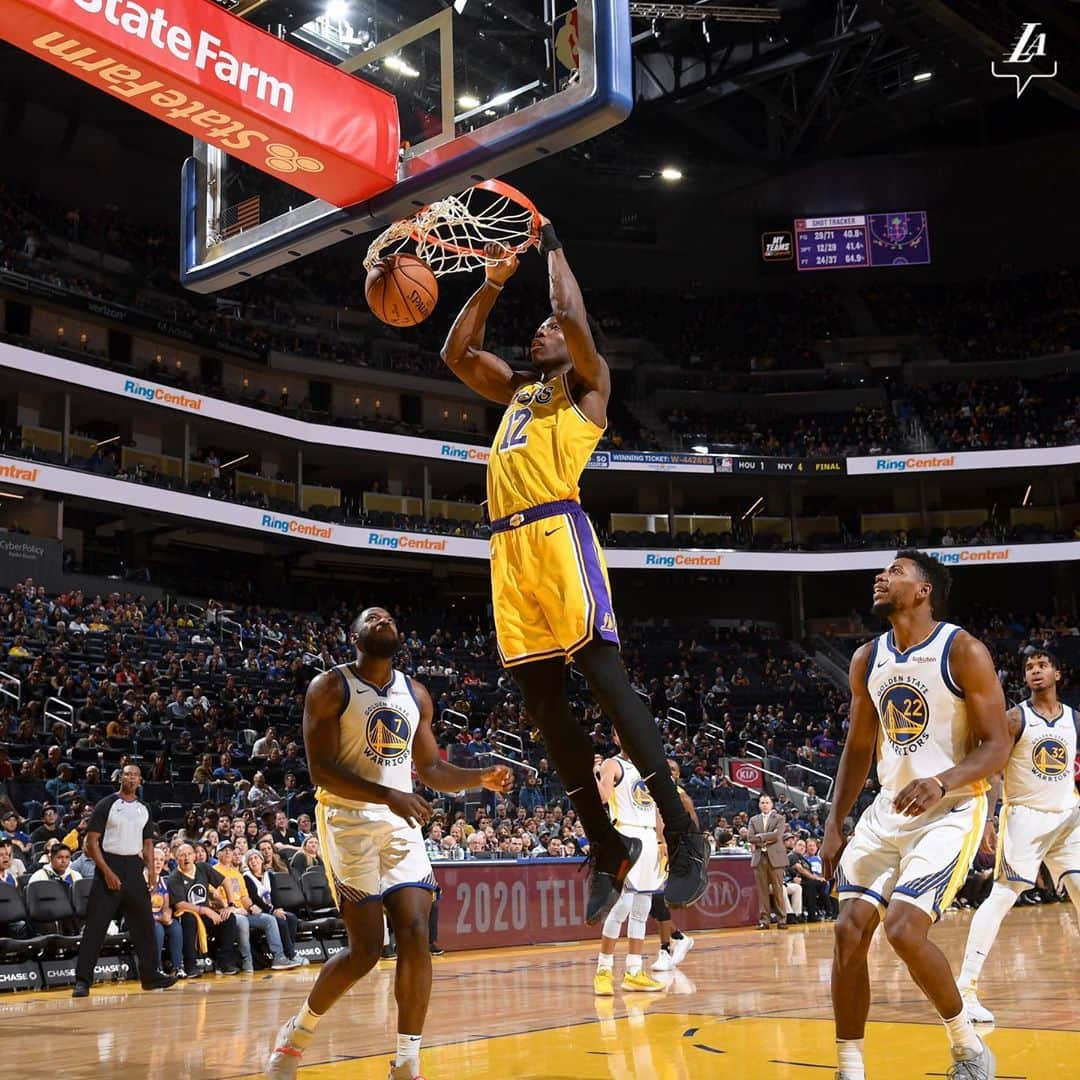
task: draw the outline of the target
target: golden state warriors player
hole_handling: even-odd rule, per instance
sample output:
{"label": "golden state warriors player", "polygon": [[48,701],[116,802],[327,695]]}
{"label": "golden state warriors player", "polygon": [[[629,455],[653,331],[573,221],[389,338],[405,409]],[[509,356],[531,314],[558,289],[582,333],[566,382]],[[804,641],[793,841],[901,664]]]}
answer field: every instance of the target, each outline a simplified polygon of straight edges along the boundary
{"label": "golden state warriors player", "polygon": [[[1031,697],[1007,713],[1013,748],[1004,773],[1004,799],[996,845],[996,874],[992,891],[972,919],[959,985],[969,1015],[974,1022],[993,1023],[993,1014],[977,1001],[977,980],[1003,921],[1021,893],[1035,884],[1040,865],[1045,862],[1057,889],[1064,885],[1080,916],[1080,798],[1077,794],[1074,772],[1078,738],[1076,711],[1060,702],[1056,689],[1062,675],[1056,657],[1044,650],[1036,650],[1025,658],[1025,681]],[[988,806],[996,807],[1002,777],[993,778]],[[987,823],[987,847],[994,845],[994,825]]]}
{"label": "golden state warriors player", "polygon": [[[944,566],[924,552],[904,549],[874,580],[873,611],[889,621],[892,629],[856,650],[850,666],[851,701],[848,733],[838,770],[834,802],[825,829],[821,854],[826,878],[835,873],[842,908],[836,924],[832,984],[840,1080],[864,1080],[863,1039],[871,999],[867,954],[875,929],[882,920],[889,941],[940,1016],[949,1036],[953,1062],[947,1074],[950,1080],[994,1080],[994,1057],[974,1031],[946,957],[927,935],[963,883],[982,837],[986,811],[986,778],[1002,769],[1011,748],[1002,689],[986,646],[958,626],[942,621],[952,580]],[[881,792],[861,817],[845,850],[841,828],[867,778],[875,750]]]}
{"label": "golden state warriors player", "polygon": [[324,964],[300,1012],[284,1024],[275,1040],[265,1074],[268,1080],[292,1080],[325,1012],[378,962],[382,948],[384,909],[395,929],[398,959],[395,975],[395,995],[398,1007],[398,1050],[390,1069],[390,1080],[418,1079],[420,1042],[432,984],[428,923],[435,883],[420,828],[431,816],[431,806],[411,788],[413,766],[421,782],[436,791],[453,792],[480,787],[505,794],[513,784],[512,772],[502,764],[484,769],[463,769],[441,760],[431,724],[433,705],[427,689],[391,665],[399,644],[398,628],[388,611],[374,606],[362,612],[352,627],[358,660],[318,675],[308,687],[303,723],[305,746],[311,775],[318,787],[318,831],[329,872],[328,878],[347,930],[348,946]]}
{"label": "golden state warriors player", "polygon": [[664,984],[652,979],[643,969],[644,942],[647,923],[654,895],[663,893],[665,880],[660,845],[663,824],[654,801],[639,772],[623,751],[616,731],[613,739],[619,751],[618,755],[603,762],[597,774],[597,784],[600,797],[609,807],[612,824],[622,835],[640,840],[642,851],[627,875],[619,898],[604,920],[602,941],[594,981],[594,992],[599,996],[614,995],[613,967],[615,950],[624,922],[627,922],[628,951],[621,990],[655,992],[664,990]]}
{"label": "golden state warriors player", "polygon": [[[503,663],[511,670],[590,840],[591,881],[585,919],[595,924],[611,910],[640,847],[635,839],[627,840],[614,830],[600,801],[592,773],[593,746],[569,710],[564,667],[572,656],[604,712],[611,718],[629,758],[636,764],[664,819],[669,857],[668,904],[678,908],[697,902],[708,884],[705,839],[693,826],[667,770],[661,738],[648,708],[634,693],[618,654],[618,638],[606,569],[594,531],[579,502],[579,478],[604,431],[612,381],[576,281],[551,224],[544,219],[538,247],[547,260],[551,314],[534,333],[530,351],[534,372],[514,372],[503,359],[483,349],[486,318],[518,264],[514,258],[489,265],[483,286],[468,300],[450,331],[441,356],[456,376],[479,394],[506,407],[489,458],[487,492],[492,535],[490,553],[495,624]],[[487,253],[496,260],[501,250],[492,246]]]}

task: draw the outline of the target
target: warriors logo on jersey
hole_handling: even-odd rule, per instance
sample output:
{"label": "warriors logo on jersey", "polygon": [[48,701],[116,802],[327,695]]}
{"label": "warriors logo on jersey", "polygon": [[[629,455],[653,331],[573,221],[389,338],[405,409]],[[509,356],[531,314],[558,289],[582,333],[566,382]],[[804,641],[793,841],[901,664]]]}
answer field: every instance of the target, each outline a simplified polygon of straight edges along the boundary
{"label": "warriors logo on jersey", "polygon": [[1065,772],[1069,766],[1069,760],[1068,751],[1064,743],[1054,737],[1048,737],[1040,740],[1033,746],[1031,758],[1033,774],[1043,778],[1055,779]]}
{"label": "warriors logo on jersey", "polygon": [[400,763],[408,756],[410,749],[411,730],[408,718],[400,711],[381,703],[374,703],[367,711],[367,743],[363,752],[373,761],[380,765],[395,765]]}
{"label": "warriors logo on jersey", "polygon": [[879,693],[878,710],[884,732],[897,754],[906,755],[919,749],[928,739],[929,713],[926,696],[928,688],[922,683],[906,674],[888,681]]}
{"label": "warriors logo on jersey", "polygon": [[630,788],[630,797],[633,803],[638,809],[645,810],[653,810],[655,807],[655,803],[644,781],[639,777]]}

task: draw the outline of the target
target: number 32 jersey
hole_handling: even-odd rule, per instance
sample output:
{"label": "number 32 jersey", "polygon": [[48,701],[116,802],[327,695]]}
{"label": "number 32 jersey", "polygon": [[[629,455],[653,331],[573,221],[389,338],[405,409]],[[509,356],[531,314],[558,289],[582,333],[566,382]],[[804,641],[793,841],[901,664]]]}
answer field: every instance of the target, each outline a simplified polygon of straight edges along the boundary
{"label": "number 32 jersey", "polygon": [[492,521],[538,505],[563,500],[579,501],[579,478],[604,431],[585,416],[573,401],[566,374],[548,380],[526,384],[515,392],[500,423],[488,460],[487,485],[488,511]]}
{"label": "number 32 jersey", "polygon": [[[924,641],[903,652],[896,648],[891,630],[875,639],[868,662],[866,679],[868,691],[877,711],[880,725],[877,755],[878,778],[884,791],[894,796],[911,781],[933,777],[957,765],[977,743],[970,728],[963,693],[953,679],[949,667],[949,652],[961,627],[941,621]],[[985,781],[976,781],[949,794],[980,794],[988,789]]]}

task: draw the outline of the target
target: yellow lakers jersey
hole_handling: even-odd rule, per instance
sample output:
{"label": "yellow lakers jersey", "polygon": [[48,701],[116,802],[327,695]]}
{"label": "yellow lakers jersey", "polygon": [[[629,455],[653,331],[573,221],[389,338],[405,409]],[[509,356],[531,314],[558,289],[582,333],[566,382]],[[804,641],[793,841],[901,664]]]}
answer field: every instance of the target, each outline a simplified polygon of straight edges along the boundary
{"label": "yellow lakers jersey", "polygon": [[487,484],[488,512],[492,521],[543,503],[579,499],[579,478],[604,431],[592,421],[573,403],[566,374],[545,381],[539,381],[522,386],[515,393],[504,414],[495,437],[488,463]]}

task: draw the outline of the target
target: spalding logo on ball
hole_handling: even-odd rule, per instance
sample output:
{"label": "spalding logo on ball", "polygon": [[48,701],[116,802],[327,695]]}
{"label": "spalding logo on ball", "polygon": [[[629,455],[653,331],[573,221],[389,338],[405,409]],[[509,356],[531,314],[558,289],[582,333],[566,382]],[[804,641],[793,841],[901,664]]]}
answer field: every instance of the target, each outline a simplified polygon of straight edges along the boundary
{"label": "spalding logo on ball", "polygon": [[412,327],[422,322],[434,311],[438,298],[438,283],[435,275],[427,264],[417,256],[405,252],[388,256],[378,261],[367,274],[365,285],[365,296],[372,312],[383,322],[396,327]]}

